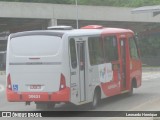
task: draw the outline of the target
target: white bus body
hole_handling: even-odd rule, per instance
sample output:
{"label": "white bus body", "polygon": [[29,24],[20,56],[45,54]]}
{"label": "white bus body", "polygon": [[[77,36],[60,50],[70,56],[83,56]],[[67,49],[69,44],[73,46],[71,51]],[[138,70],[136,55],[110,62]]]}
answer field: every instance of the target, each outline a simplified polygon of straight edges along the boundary
{"label": "white bus body", "polygon": [[[98,38],[102,36],[103,29],[88,30],[82,29],[78,30],[51,30],[33,31],[16,33],[9,36],[7,50],[6,74],[7,76],[7,87],[6,92],[8,101],[13,102],[34,102],[38,105],[45,104],[49,105],[60,102],[70,102],[79,105],[86,103],[93,102],[92,106],[96,106],[98,100],[106,97],[121,93],[121,88],[120,81],[110,83],[110,81],[113,80],[112,62],[93,65],[91,65],[91,61],[89,55],[89,47],[88,38]],[[103,89],[101,83],[107,83],[107,82],[112,84],[109,84],[107,89],[114,92],[109,92],[108,96]],[[129,30],[119,29],[114,29],[117,31],[124,31],[121,33],[127,32]],[[100,70],[106,67],[108,72],[104,73]],[[100,74],[106,74],[105,77]],[[111,28],[111,32],[115,30]],[[112,33],[113,36],[117,34]],[[130,90],[126,90],[127,93]],[[103,61],[99,59],[98,61]],[[131,31],[128,32],[133,33]],[[110,29],[107,30],[110,31]]]}

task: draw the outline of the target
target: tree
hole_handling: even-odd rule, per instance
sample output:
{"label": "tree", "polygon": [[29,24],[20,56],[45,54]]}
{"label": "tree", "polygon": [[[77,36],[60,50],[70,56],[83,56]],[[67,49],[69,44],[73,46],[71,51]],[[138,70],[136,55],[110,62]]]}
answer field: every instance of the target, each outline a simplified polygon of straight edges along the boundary
{"label": "tree", "polygon": [[[85,5],[91,5],[106,6],[112,6],[127,7],[136,7],[145,6],[152,5],[156,5],[160,4],[160,0],[77,0],[78,2],[78,4]],[[4,1],[19,2],[30,2],[45,3],[63,4],[75,4],[75,0],[0,0],[0,1]]]}
{"label": "tree", "polygon": [[140,47],[142,54],[142,56],[148,57],[157,56],[159,51],[160,51],[160,36],[157,32],[156,34],[153,35],[153,34],[143,36],[143,37],[140,41]]}
{"label": "tree", "polygon": [[71,0],[0,0],[1,1],[15,2],[29,2],[42,3],[48,3],[61,4],[71,4]]}

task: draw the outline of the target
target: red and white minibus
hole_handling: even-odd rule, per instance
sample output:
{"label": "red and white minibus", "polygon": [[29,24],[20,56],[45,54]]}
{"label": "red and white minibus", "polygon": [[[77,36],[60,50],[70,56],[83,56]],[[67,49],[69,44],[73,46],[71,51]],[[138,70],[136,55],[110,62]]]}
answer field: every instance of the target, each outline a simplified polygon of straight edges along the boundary
{"label": "red and white minibus", "polygon": [[71,103],[78,105],[89,103],[95,108],[100,99],[124,93],[133,94],[133,88],[137,88],[141,86],[142,67],[136,39],[135,39],[133,31],[127,29],[113,28],[106,28],[96,25],[91,25],[80,28],[82,29],[61,29],[59,31],[57,26],[56,29],[33,31],[22,32],[11,34],[8,39],[6,71],[7,79],[7,85],[6,92],[8,101],[13,102],[25,102],[28,104],[31,102],[35,102],[38,109],[44,106],[53,107],[57,103],[62,102]]}

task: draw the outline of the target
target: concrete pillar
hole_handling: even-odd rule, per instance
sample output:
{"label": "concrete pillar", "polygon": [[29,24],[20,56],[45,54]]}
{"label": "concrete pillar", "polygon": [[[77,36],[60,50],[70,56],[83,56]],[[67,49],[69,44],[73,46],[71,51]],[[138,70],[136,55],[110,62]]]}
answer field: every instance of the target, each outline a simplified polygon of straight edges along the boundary
{"label": "concrete pillar", "polygon": [[57,26],[57,19],[56,19],[53,18],[49,20],[48,27],[53,26]]}

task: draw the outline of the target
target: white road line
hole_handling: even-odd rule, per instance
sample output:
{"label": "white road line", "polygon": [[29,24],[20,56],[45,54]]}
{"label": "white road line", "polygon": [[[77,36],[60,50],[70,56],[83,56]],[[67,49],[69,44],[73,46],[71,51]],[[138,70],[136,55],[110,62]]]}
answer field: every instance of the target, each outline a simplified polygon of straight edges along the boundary
{"label": "white road line", "polygon": [[0,84],[0,92],[3,92],[4,90],[4,86]]}

